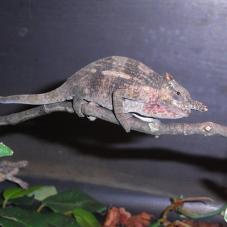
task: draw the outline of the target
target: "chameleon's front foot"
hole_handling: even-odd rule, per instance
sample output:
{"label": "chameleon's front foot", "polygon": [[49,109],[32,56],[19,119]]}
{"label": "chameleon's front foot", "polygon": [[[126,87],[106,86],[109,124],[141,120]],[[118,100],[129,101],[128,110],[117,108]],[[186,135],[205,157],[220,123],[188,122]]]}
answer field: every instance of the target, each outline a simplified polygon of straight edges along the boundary
{"label": "chameleon's front foot", "polygon": [[79,117],[85,117],[85,116],[82,111],[81,109],[83,108],[81,108],[84,103],[87,103],[83,100],[74,98],[73,101],[73,108],[75,112],[78,116]]}
{"label": "chameleon's front foot", "polygon": [[115,113],[116,117],[120,124],[125,130],[128,134],[129,133],[131,129],[131,127],[129,119],[133,117],[132,116],[131,114],[123,113]]}

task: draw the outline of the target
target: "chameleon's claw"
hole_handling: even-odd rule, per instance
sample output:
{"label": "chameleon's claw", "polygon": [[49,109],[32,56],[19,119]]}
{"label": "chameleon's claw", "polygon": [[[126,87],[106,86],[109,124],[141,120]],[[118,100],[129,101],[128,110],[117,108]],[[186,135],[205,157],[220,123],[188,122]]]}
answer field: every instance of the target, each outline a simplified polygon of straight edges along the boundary
{"label": "chameleon's claw", "polygon": [[131,129],[131,126],[130,125],[127,121],[123,123],[121,121],[120,123],[123,128],[124,128],[127,133],[129,133]]}
{"label": "chameleon's claw", "polygon": [[124,126],[122,127],[125,129],[126,133],[129,133],[131,129],[130,127]]}
{"label": "chameleon's claw", "polygon": [[74,98],[73,101],[73,108],[78,117],[85,117],[85,116],[82,111],[81,108],[82,104],[83,104],[86,102],[82,99],[78,99]]}
{"label": "chameleon's claw", "polygon": [[128,121],[132,116],[131,114],[123,113],[115,113],[117,119],[122,127],[124,128],[127,133],[129,133],[131,129],[131,126],[129,121]]}

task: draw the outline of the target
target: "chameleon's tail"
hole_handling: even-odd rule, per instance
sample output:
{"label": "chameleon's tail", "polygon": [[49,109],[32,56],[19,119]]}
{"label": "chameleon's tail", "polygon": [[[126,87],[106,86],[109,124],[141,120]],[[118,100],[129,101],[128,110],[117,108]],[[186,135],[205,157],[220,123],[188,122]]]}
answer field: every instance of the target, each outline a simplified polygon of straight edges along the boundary
{"label": "chameleon's tail", "polygon": [[26,94],[20,95],[4,96],[0,96],[0,103],[3,104],[12,104],[10,103],[17,104],[21,104],[38,105],[47,104],[65,101],[65,100],[69,98],[68,94],[66,94],[67,89],[64,88],[64,83],[63,85],[56,89],[49,92],[44,93],[40,94]]}

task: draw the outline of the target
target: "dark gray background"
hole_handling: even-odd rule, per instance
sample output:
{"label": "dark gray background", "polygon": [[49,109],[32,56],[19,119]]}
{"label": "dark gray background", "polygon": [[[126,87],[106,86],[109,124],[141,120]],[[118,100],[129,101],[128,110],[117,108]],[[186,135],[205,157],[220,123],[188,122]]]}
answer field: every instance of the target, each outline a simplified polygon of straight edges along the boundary
{"label": "dark gray background", "polygon": [[[181,122],[195,122],[211,120],[223,124],[227,124],[227,21],[227,2],[219,0],[196,1],[184,0],[159,1],[153,0],[72,0],[64,1],[50,0],[46,1],[30,0],[1,0],[0,8],[0,95],[8,95],[26,93],[36,93],[51,90],[80,68],[97,59],[111,55],[122,55],[137,59],[145,63],[160,73],[169,72],[190,91],[193,97],[206,103],[209,108],[207,113],[193,113],[190,118],[177,120]],[[100,121],[91,122],[66,113],[59,113],[26,122],[17,126],[4,127],[0,128],[0,140],[15,149],[15,159],[29,159],[30,166],[22,173],[26,176],[92,183],[164,195],[182,194],[187,195],[209,195],[226,200],[227,164],[227,139],[222,137],[182,136],[163,136],[158,139],[138,133],[127,134],[118,126]],[[20,110],[29,106],[0,105],[0,114],[5,114]]]}

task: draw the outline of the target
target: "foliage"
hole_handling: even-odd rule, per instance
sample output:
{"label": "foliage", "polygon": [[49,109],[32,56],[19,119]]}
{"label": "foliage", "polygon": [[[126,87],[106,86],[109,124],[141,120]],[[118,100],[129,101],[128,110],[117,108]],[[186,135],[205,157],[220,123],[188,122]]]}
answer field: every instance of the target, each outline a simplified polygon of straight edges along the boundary
{"label": "foliage", "polygon": [[4,144],[2,143],[0,143],[0,157],[12,156],[14,152],[13,151],[13,150]]}
{"label": "foliage", "polygon": [[[76,189],[74,190],[58,192],[54,186],[33,186],[27,189],[23,189],[18,187],[5,189],[2,193],[2,199],[0,202],[0,227],[47,227],[51,226],[56,227],[60,227],[64,226],[71,227],[108,227],[107,223],[113,223],[112,227],[120,224],[125,227],[138,226],[148,227],[175,226],[181,225],[184,226],[189,226],[187,220],[199,219],[203,218],[212,217],[218,215],[223,215],[225,220],[227,219],[227,205],[225,205],[219,209],[210,213],[202,214],[191,212],[184,208],[184,203],[200,201],[210,201],[210,199],[205,197],[196,197],[190,198],[176,197],[171,199],[171,204],[164,209],[160,218],[156,220],[154,220],[153,216],[145,212],[135,215],[131,214],[123,208],[110,208],[106,214],[106,207],[88,195]],[[179,214],[185,218],[171,222],[168,218],[170,212],[174,212]],[[105,213],[105,221],[104,225],[99,224],[97,217]]]}
{"label": "foliage", "polygon": [[95,215],[106,210],[106,207],[89,196],[77,190],[73,190],[66,192],[58,192],[54,186],[33,186],[27,189],[23,189],[18,187],[5,189],[2,193],[2,198],[0,212],[0,227],[7,227],[46,227],[50,226],[57,227],[65,226],[70,227],[99,227],[101,226]]}
{"label": "foliage", "polygon": [[72,191],[65,191],[49,197],[42,201],[43,206],[47,206],[48,207],[52,210],[57,213],[67,213],[74,210],[76,208],[83,208],[90,211],[91,212],[97,212],[102,213],[105,209],[105,207],[100,203],[96,201],[86,194],[78,190],[74,190]]}
{"label": "foliage", "polygon": [[82,208],[75,208],[73,211],[73,216],[74,216],[81,227],[101,227],[101,226],[94,215],[90,212]]}

